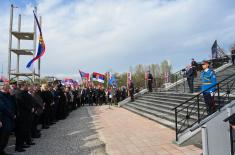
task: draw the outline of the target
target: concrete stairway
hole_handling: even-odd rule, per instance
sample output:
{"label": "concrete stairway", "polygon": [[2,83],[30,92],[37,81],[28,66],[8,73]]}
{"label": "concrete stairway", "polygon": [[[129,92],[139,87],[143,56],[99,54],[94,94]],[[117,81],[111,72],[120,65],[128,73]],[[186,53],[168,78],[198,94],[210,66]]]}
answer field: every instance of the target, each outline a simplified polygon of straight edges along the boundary
{"label": "concrete stairway", "polygon": [[[178,105],[184,102],[194,96],[195,94],[182,93],[168,92],[154,92],[150,93],[147,93],[142,96],[138,98],[133,102],[129,102],[122,106],[124,108],[131,111],[148,118],[164,125],[171,128],[175,128],[175,111],[172,111],[173,108]],[[185,118],[186,113],[187,115],[187,109],[186,109],[181,112],[182,116],[182,119]],[[201,109],[205,109],[204,101],[200,101],[200,107]],[[197,115],[192,115],[190,121],[194,121],[197,119]],[[192,107],[188,109],[190,112],[190,110],[194,110],[192,105]]]}
{"label": "concrete stairway", "polygon": [[[122,107],[138,114],[158,122],[167,126],[171,128],[175,128],[175,111],[172,111],[173,108],[191,98],[197,94],[197,93],[192,94],[188,93],[176,92],[172,90],[173,91],[159,92],[153,92],[151,93],[149,92],[143,95],[138,98],[133,102],[129,102],[123,105]],[[229,66],[220,71],[216,72],[218,82],[234,74],[235,74],[235,65],[231,66]],[[189,121],[193,121],[194,122],[197,118],[196,112],[194,112],[196,104],[194,104],[194,106],[189,107],[188,111],[194,111],[191,113],[195,114],[190,117]],[[203,97],[200,97],[200,108],[202,109],[206,109]],[[195,86],[199,87],[202,85],[201,84],[199,78],[195,79]],[[187,113],[187,109],[185,109],[182,113],[182,118],[178,118],[181,119],[185,119],[185,117]],[[191,103],[195,101],[194,99],[194,101],[190,101],[189,103],[183,106],[187,106]],[[221,99],[223,105],[223,101],[226,102],[226,97],[225,99]],[[215,101],[218,101],[217,97],[215,97]],[[235,87],[234,83],[231,87]],[[225,83],[229,81],[227,80],[226,79]],[[226,91],[226,88],[222,90]],[[225,92],[221,92],[219,93],[223,93]],[[227,87],[226,85],[224,88]]]}

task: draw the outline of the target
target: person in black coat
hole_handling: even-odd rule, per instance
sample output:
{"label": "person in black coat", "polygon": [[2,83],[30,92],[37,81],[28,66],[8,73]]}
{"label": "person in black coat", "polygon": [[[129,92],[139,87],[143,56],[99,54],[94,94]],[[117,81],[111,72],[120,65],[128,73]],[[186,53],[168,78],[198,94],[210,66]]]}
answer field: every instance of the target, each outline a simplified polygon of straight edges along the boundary
{"label": "person in black coat", "polygon": [[120,102],[121,94],[121,92],[119,88],[117,88],[116,91],[116,95],[117,103]]}
{"label": "person in black coat", "polygon": [[148,77],[147,78],[148,82],[148,86],[149,92],[152,92],[152,88],[153,78],[152,73],[151,75],[150,71],[148,71]]}
{"label": "person in black coat", "polygon": [[103,105],[101,104],[105,103],[106,99],[105,98],[105,92],[103,88],[101,86],[99,89],[99,105]]}
{"label": "person in black coat", "polygon": [[87,92],[86,88],[83,88],[81,91],[81,105],[84,106],[86,104]]}
{"label": "person in black coat", "polygon": [[122,100],[126,99],[127,95],[127,92],[125,87],[122,87],[122,93],[121,91]]}
{"label": "person in black coat", "polygon": [[[33,143],[28,140],[30,140],[28,136],[29,132],[30,133],[32,122],[32,115],[34,111],[32,100],[32,98],[28,92],[28,86],[25,84],[21,84],[20,87],[20,91],[16,93],[16,105],[17,109],[16,118],[16,141],[15,150],[19,152],[21,152],[26,151],[22,148],[25,147],[29,147],[30,143],[31,144],[33,145]],[[27,142],[29,145],[24,145],[24,142]]]}
{"label": "person in black coat", "polygon": [[81,90],[78,85],[75,90],[76,94],[76,106],[77,104],[76,108],[80,107],[81,105]]}
{"label": "person in black coat", "polygon": [[14,126],[15,112],[14,114],[15,108],[15,104],[13,100],[13,98],[10,93],[10,89],[9,86],[4,86],[0,92],[0,117],[1,121],[0,134],[0,154],[2,155],[6,154],[4,150],[7,145],[11,131],[13,130]]}
{"label": "person in black coat", "polygon": [[129,92],[131,99],[132,103],[134,100],[134,93],[135,89],[134,84],[131,80],[130,82],[129,87]]}
{"label": "person in black coat", "polygon": [[231,52],[232,63],[234,66],[235,56],[235,49],[232,49]]}
{"label": "person in black coat", "polygon": [[100,96],[99,91],[95,86],[93,89],[93,102],[97,107],[99,103],[99,99],[98,101],[99,98],[99,94]]}
{"label": "person in black coat", "polygon": [[39,124],[39,120],[41,115],[43,111],[43,101],[40,95],[41,91],[40,93],[40,87],[38,86],[30,86],[29,91],[30,95],[31,94],[33,101],[34,108],[33,117],[31,132],[32,139],[33,138],[39,138],[41,135],[40,130],[37,129],[37,125]]}
{"label": "person in black coat", "polygon": [[58,85],[57,90],[56,89],[58,96],[58,104],[57,117],[58,121],[60,119],[65,119],[66,117],[66,107],[65,109],[66,105],[66,97],[64,91],[64,89],[62,85]]}
{"label": "person in black coat", "polygon": [[193,85],[194,81],[194,70],[192,66],[190,65],[189,65],[186,70],[186,75],[189,88],[191,94],[192,93],[194,92],[194,83]]}
{"label": "person in black coat", "polygon": [[91,87],[90,86],[87,90],[87,97],[89,106],[93,106],[93,91]]}
{"label": "person in black coat", "polygon": [[48,86],[45,84],[44,83],[41,87],[41,95],[40,95],[43,101],[44,111],[43,109],[42,120],[42,128],[44,129],[48,129],[50,124],[51,107],[51,105],[53,101],[53,97],[51,93],[48,89]]}

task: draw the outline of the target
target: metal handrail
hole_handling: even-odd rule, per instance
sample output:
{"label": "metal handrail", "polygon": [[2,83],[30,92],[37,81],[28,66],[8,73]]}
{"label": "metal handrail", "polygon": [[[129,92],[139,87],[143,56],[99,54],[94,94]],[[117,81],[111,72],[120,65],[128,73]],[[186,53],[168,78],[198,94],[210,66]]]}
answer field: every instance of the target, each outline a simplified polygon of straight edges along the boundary
{"label": "metal handrail", "polygon": [[229,77],[227,77],[219,82],[213,85],[207,89],[198,93],[198,94],[189,99],[177,106],[172,109],[173,110],[174,110],[179,107],[185,104],[191,100],[192,100],[198,96],[209,90],[219,84],[234,76],[235,76],[235,74],[230,75]]}
{"label": "metal handrail", "polygon": [[[175,87],[175,91],[178,92],[178,89],[179,85],[183,84],[183,92],[185,92],[186,86],[185,80],[181,83],[177,83],[179,80],[181,80],[185,78],[184,76],[183,76],[179,78],[178,74],[179,76],[179,74],[184,75],[180,73],[185,69],[187,68],[184,68],[180,70],[170,75],[170,79],[172,79],[172,77],[176,79],[172,81],[174,82],[172,83],[176,83],[176,84],[172,87]],[[208,61],[212,62],[217,59],[211,59],[213,60],[208,60]],[[197,62],[199,66],[202,62]],[[198,71],[201,69],[197,68],[197,72]],[[216,67],[220,67],[222,66],[218,66]],[[219,75],[218,77],[220,77]]]}
{"label": "metal handrail", "polygon": [[[219,111],[222,106],[221,103],[223,97],[228,98],[228,100],[224,100],[224,101],[228,101],[230,100],[229,95],[231,94],[231,90],[233,90],[233,87],[235,83],[235,78],[231,78],[235,76],[235,74],[233,74],[225,78],[219,82],[213,85],[207,89],[203,91],[202,91],[189,99],[177,106],[172,109],[173,110],[175,111],[175,121],[176,139],[177,142],[178,138],[178,134],[183,132],[190,127],[192,127],[196,122],[200,123],[200,121],[210,115],[210,113],[206,115],[205,116],[205,111],[200,110],[201,108],[199,103],[201,99],[200,98],[204,92],[206,92],[212,88],[216,87],[214,93],[216,92],[218,94],[217,96],[219,109]],[[195,119],[190,122],[190,117],[192,117],[192,114],[197,114],[197,119]],[[226,89],[225,94],[221,93],[221,90],[224,90],[223,86],[227,87],[224,89]],[[178,119],[178,114],[181,118],[181,120],[179,122]],[[187,111],[187,115],[181,113],[185,111]],[[183,123],[181,125],[181,127],[179,127],[179,123]],[[183,117],[182,119],[182,116],[185,116],[185,118]],[[226,83],[222,83],[225,82],[226,80]],[[231,86],[229,85],[232,84]]]}

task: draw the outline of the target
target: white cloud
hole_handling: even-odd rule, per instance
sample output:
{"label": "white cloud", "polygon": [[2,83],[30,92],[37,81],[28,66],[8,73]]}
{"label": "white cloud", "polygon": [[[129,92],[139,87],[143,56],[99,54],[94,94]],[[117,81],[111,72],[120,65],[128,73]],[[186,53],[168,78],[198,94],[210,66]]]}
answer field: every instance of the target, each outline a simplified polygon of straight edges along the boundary
{"label": "white cloud", "polygon": [[[61,0],[40,0],[38,3],[38,13],[43,16],[43,31],[47,49],[46,53],[42,59],[42,72],[46,75],[50,74],[57,75],[72,75],[77,73],[79,69],[90,72],[95,71],[104,72],[111,67],[118,71],[126,71],[130,65],[134,65],[140,63],[145,64],[158,63],[165,59],[170,60],[177,70],[188,63],[192,57],[202,60],[210,55],[210,48],[214,40],[218,39],[225,49],[235,40],[234,22],[235,14],[235,10],[232,6],[232,0],[221,1],[217,0],[176,0],[174,1],[160,0],[74,0],[69,2]],[[5,14],[0,14],[0,23],[4,23],[0,28],[0,34],[4,34],[0,39],[5,44],[0,44],[0,59],[6,64],[8,40],[7,30],[9,21],[7,13]],[[25,9],[19,11],[23,12],[25,15],[25,30],[31,26],[32,14],[32,5],[28,5]]]}

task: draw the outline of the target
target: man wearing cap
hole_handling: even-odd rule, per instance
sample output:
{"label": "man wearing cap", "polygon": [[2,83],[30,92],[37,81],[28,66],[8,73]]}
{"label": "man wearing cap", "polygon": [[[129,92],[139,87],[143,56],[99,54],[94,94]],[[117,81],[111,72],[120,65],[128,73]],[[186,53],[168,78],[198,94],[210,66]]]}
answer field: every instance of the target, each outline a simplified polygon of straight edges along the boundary
{"label": "man wearing cap", "polygon": [[203,94],[205,102],[207,109],[208,114],[211,114],[213,111],[213,99],[211,95],[215,90],[216,89],[215,86],[217,82],[216,77],[216,76],[215,72],[211,69],[209,67],[209,62],[207,61],[203,61],[202,66],[203,70],[201,74],[202,87],[201,88],[203,92],[204,90]]}

